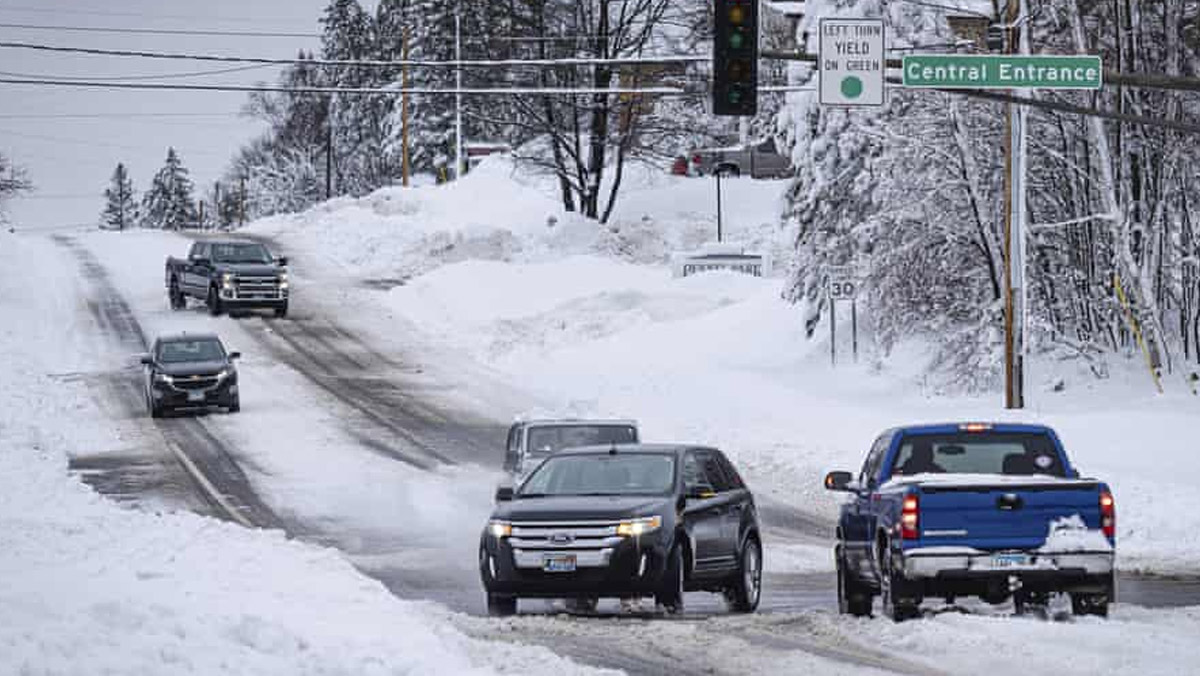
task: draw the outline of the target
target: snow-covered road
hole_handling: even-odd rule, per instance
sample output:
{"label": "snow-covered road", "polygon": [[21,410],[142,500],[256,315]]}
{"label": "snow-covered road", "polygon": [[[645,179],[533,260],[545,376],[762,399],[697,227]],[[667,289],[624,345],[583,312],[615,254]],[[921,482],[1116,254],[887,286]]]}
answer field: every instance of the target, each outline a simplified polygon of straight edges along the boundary
{"label": "snow-covered road", "polygon": [[[1184,638],[1200,628],[1196,609],[1144,610],[1131,606],[1129,592],[1148,600],[1198,593],[1194,583],[1140,582],[1124,596],[1112,620],[1050,623],[1011,618],[987,609],[935,614],[920,622],[895,627],[883,620],[846,620],[833,612],[832,583],[825,569],[828,523],[789,506],[769,502],[765,518],[777,520],[768,537],[769,575],[763,613],[752,617],[728,616],[714,599],[695,594],[683,620],[618,616],[587,618],[540,612],[544,603],[528,604],[536,614],[500,621],[479,617],[482,597],[473,563],[478,531],[490,508],[504,420],[543,402],[509,385],[505,375],[446,347],[431,345],[381,301],[381,294],[319,265],[300,264],[314,252],[295,251],[299,300],[291,321],[207,316],[200,311],[169,311],[160,284],[162,259],[186,247],[183,239],[155,233],[77,236],[57,244],[32,243],[4,266],[44,266],[41,276],[78,279],[73,292],[57,294],[58,316],[71,318],[69,327],[26,325],[6,328],[12,340],[35,343],[26,350],[77,351],[81,362],[54,372],[84,374],[92,398],[55,415],[72,425],[112,426],[94,440],[69,435],[57,445],[92,470],[92,484],[107,491],[137,494],[144,507],[220,511],[198,499],[192,479],[161,455],[164,442],[180,443],[249,521],[283,527],[301,539],[330,544],[401,598],[433,600],[408,611],[424,622],[486,641],[546,646],[577,661],[639,673],[698,671],[712,673],[872,672],[981,673],[999,668],[1000,655],[1016,656],[1025,673],[1177,673],[1179,664],[1200,664],[1200,649]],[[152,425],[139,409],[136,360],[143,334],[215,328],[232,347],[246,353],[241,377],[246,394],[241,414],[175,418]],[[257,634],[247,641],[255,651],[289,650],[278,636]],[[552,666],[550,658],[516,649],[514,663]],[[492,665],[468,648],[466,664]],[[82,316],[69,306],[71,293],[89,310]],[[302,594],[288,603],[306,603]]]}

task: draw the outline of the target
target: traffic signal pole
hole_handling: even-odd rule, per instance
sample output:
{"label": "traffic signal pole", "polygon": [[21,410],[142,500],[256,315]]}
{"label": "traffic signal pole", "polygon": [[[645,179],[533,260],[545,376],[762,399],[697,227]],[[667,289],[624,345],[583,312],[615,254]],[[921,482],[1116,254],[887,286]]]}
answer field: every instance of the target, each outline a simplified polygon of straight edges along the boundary
{"label": "traffic signal pole", "polygon": [[455,60],[460,63],[456,68],[456,89],[455,106],[456,110],[455,159],[455,180],[460,179],[463,169],[463,159],[462,154],[463,148],[462,95],[462,78],[463,68],[461,64],[461,16],[460,3],[456,3],[455,16]]}

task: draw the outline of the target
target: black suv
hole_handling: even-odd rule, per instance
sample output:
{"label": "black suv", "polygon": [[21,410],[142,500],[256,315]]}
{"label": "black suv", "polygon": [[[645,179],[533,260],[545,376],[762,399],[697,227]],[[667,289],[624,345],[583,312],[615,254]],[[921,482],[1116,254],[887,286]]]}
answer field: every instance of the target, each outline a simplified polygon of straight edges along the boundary
{"label": "black suv", "polygon": [[515,614],[518,597],[565,598],[591,607],[599,597],[653,597],[669,614],[682,611],[684,591],[700,590],[724,593],[733,611],[752,612],[759,604],[763,555],[754,498],[728,459],[718,449],[679,445],[625,444],[567,449],[543,461],[518,488],[500,487],[496,496],[498,504],[481,538],[479,561],[490,615]]}
{"label": "black suv", "polygon": [[233,362],[241,356],[239,352],[227,352],[218,337],[212,334],[180,334],[161,337],[156,340],[150,353],[140,360],[146,367],[145,395],[147,407],[152,417],[161,417],[166,412],[185,409],[206,410],[211,407],[224,407],[231,413],[241,410],[237,371]]}

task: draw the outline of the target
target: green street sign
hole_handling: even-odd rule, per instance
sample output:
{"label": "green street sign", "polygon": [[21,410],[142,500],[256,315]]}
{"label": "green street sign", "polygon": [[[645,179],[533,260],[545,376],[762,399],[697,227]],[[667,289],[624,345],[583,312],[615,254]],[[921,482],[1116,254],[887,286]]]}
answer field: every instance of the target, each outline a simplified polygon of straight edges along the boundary
{"label": "green street sign", "polygon": [[1102,61],[1099,56],[946,55],[908,55],[903,57],[903,86],[916,88],[1030,89],[1100,89],[1103,83]]}

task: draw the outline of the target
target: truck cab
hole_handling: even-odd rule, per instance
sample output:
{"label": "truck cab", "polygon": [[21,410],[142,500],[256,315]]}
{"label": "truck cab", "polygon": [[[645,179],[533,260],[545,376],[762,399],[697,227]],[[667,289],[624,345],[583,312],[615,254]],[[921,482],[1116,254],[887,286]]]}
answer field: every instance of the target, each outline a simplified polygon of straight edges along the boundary
{"label": "truck cab", "polygon": [[639,443],[640,438],[636,421],[625,419],[541,419],[519,420],[512,424],[507,436],[504,468],[518,478],[527,474],[544,459],[565,448],[599,445]]}

